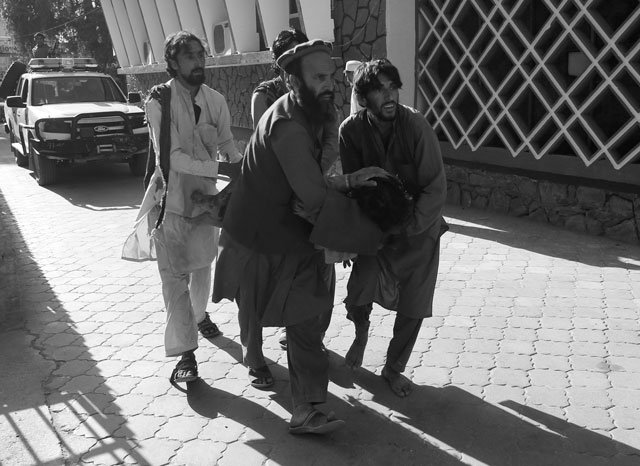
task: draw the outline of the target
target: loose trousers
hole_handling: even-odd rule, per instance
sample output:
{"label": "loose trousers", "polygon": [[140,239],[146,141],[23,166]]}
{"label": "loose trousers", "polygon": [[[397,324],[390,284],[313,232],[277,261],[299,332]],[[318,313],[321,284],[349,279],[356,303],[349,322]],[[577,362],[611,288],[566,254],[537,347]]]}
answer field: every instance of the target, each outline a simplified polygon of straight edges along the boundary
{"label": "loose trousers", "polygon": [[166,356],[177,356],[187,351],[193,350],[198,347],[198,333],[197,324],[205,318],[206,307],[211,293],[211,265],[186,273],[174,273],[170,266],[167,252],[159,241],[156,245],[158,267],[162,283],[163,296],[167,315],[164,339]]}
{"label": "loose trousers", "polygon": [[[287,356],[291,389],[294,406],[304,403],[322,403],[326,401],[327,394],[329,361],[327,353],[323,348],[322,339],[330,321],[331,309],[325,313],[309,319],[300,323],[286,327],[287,337]],[[239,311],[238,315],[241,332],[241,340],[243,351],[243,361],[246,366],[256,369],[266,365],[262,349],[262,327],[258,318],[258,309],[254,300],[249,299],[245,292],[241,288],[236,299]]]}
{"label": "loose trousers", "polygon": [[[386,366],[398,372],[403,372],[405,368],[416,342],[423,320],[422,318],[410,318],[396,312],[396,318],[394,324],[392,339],[388,347],[386,359]],[[346,304],[347,318],[357,324],[368,323],[370,314],[372,310],[372,304],[355,306]]]}

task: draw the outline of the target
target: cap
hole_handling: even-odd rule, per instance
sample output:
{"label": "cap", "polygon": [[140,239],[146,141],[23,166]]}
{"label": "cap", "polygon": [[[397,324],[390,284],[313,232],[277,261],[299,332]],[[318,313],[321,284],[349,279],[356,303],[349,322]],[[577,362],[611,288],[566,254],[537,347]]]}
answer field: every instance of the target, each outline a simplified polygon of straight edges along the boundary
{"label": "cap", "polygon": [[276,61],[277,65],[282,69],[286,71],[288,66],[295,61],[306,55],[316,52],[324,52],[330,55],[331,53],[331,44],[320,39],[316,39],[310,41],[301,43],[283,53]]}
{"label": "cap", "polygon": [[346,62],[345,67],[345,71],[348,72],[353,72],[363,63],[357,60],[350,60]]}

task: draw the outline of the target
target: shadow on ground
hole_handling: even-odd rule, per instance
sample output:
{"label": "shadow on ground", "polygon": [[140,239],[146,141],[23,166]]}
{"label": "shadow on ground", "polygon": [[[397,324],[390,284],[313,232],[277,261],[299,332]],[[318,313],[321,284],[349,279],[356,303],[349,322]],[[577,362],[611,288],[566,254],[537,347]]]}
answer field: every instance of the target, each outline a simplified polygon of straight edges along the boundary
{"label": "shadow on ground", "polygon": [[[327,437],[295,437],[287,433],[288,420],[274,415],[272,411],[253,401],[217,389],[202,381],[190,384],[187,393],[190,406],[202,416],[213,418],[221,415],[241,423],[254,432],[245,442],[277,464],[421,465],[425,464],[450,465],[466,463],[470,460],[492,465],[579,465],[632,464],[640,458],[640,451],[604,436],[535,409],[509,400],[494,405],[456,386],[441,387],[417,386],[410,398],[402,399],[394,396],[382,378],[365,369],[353,371],[345,367],[343,357],[330,351],[330,378],[337,386],[360,389],[362,395],[344,399],[330,393],[323,411],[334,410],[339,418],[346,420],[346,427]],[[272,390],[264,394],[289,415],[291,408],[287,368],[268,361],[277,383]],[[214,343],[241,362],[240,345],[229,339],[214,339]]]}
{"label": "shadow on ground", "polygon": [[[276,382],[272,390],[263,391],[265,399],[279,406],[274,409],[268,409],[253,401],[221,391],[201,380],[188,385],[187,394],[190,407],[201,415],[212,419],[221,415],[243,424],[253,432],[243,442],[265,455],[275,464],[290,466],[304,465],[396,465],[401,466],[430,464],[447,466],[461,464],[459,459],[424,440],[421,436],[353,399],[346,400],[329,393],[327,403],[318,408],[324,411],[336,411],[337,417],[347,421],[346,427],[328,436],[295,436],[288,433],[288,424],[291,411],[291,402],[287,368],[267,360]],[[223,337],[212,339],[212,343],[228,353],[239,363],[242,359],[241,347],[237,342]],[[339,357],[333,352],[331,356],[333,366]],[[248,386],[247,390],[252,390],[252,396],[258,391]],[[274,411],[284,413],[279,417]]]}
{"label": "shadow on ground", "polygon": [[607,238],[577,233],[546,224],[538,223],[528,219],[516,219],[494,212],[484,211],[471,208],[466,209],[456,206],[446,205],[445,216],[449,219],[450,231],[462,235],[487,240],[515,248],[529,251],[546,256],[564,259],[598,267],[616,267],[631,270],[640,270],[640,246],[616,241]]}
{"label": "shadow on ground", "polygon": [[95,163],[62,168],[60,180],[56,184],[42,187],[51,191],[66,199],[70,203],[87,209],[104,211],[113,210],[129,210],[139,208],[144,193],[142,177],[135,177],[131,174],[127,163]]}
{"label": "shadow on ground", "polygon": [[[30,253],[12,213],[0,189],[0,320],[0,352],[3,364],[0,374],[0,464],[35,464],[42,465],[75,464],[79,459],[116,464],[127,456],[143,464],[148,462],[136,450],[137,445],[105,377],[100,375],[83,335],[77,331],[75,321],[57,298],[51,286]],[[73,364],[85,375],[72,381],[71,372],[60,373],[63,365],[67,371]],[[110,434],[119,430],[119,438]],[[63,431],[68,432],[64,437],[58,434]]]}
{"label": "shadow on ground", "polygon": [[[464,390],[452,385],[443,387],[417,386],[411,396],[403,399],[394,395],[381,377],[361,368],[353,374],[344,365],[344,359],[333,352],[332,357],[333,365],[332,378],[342,384],[350,380],[371,397],[369,403],[381,405],[392,411],[391,417],[399,420],[446,450],[452,450],[463,454],[467,462],[470,457],[481,464],[496,465],[577,465],[632,464],[640,458],[640,451],[604,436],[535,409],[509,400],[504,400],[498,405],[487,402]],[[367,429],[373,415],[366,407],[362,406],[349,415],[349,427],[357,437],[362,429]],[[382,441],[402,442],[402,438],[393,439],[387,438],[384,429],[378,438]],[[357,400],[351,400],[355,407],[359,406]],[[440,464],[435,460],[423,464]]]}

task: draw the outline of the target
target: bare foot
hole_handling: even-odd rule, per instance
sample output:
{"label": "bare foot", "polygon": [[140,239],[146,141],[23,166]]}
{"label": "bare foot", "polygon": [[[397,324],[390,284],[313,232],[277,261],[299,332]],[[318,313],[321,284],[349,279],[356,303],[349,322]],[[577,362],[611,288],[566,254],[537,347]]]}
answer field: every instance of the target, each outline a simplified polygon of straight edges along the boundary
{"label": "bare foot", "polygon": [[397,396],[401,397],[405,397],[410,395],[413,390],[413,383],[407,378],[400,373],[389,368],[385,366],[382,370],[381,375],[388,383],[391,389]]}
{"label": "bare foot", "polygon": [[353,370],[361,367],[365,350],[368,340],[368,332],[370,323],[367,322],[363,324],[356,324],[356,335],[352,344],[345,357],[345,365]]}

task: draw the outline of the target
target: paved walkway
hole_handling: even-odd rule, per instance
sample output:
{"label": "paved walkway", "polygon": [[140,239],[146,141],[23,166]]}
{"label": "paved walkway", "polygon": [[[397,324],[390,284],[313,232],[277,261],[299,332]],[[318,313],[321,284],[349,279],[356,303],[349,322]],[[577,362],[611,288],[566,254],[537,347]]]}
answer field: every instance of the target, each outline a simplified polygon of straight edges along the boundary
{"label": "paved walkway", "polygon": [[74,169],[62,184],[47,189],[38,187],[28,171],[13,165],[4,140],[0,142],[0,450],[0,463],[8,465],[96,463],[260,465],[444,465],[467,464],[510,465],[640,465],[640,248],[482,211],[446,208],[452,231],[443,237],[441,270],[433,317],[425,323],[407,372],[419,386],[409,399],[397,399],[378,376],[392,329],[393,315],[377,307],[374,313],[370,342],[362,370],[352,373],[343,367],[343,357],[353,337],[342,303],[348,271],[338,267],[338,290],[333,321],[325,341],[332,354],[328,407],[349,424],[328,438],[297,438],[286,433],[290,410],[285,354],[278,348],[275,328],[266,330],[265,348],[277,381],[273,392],[249,388],[241,357],[234,303],[208,307],[225,336],[202,342],[198,353],[202,378],[185,393],[172,388],[166,379],[176,361],[165,359],[162,346],[163,308],[155,263],[130,263],[119,259],[120,247],[132,224],[140,197],[140,180],[131,177],[126,166]]}

